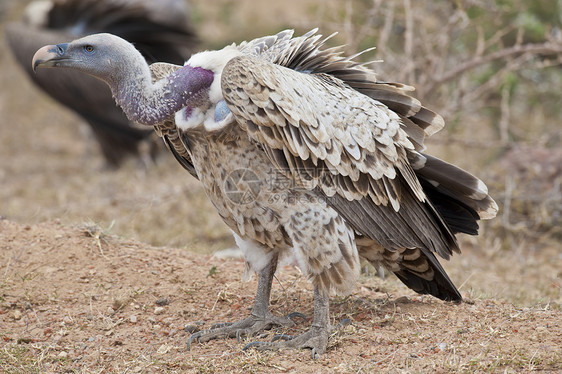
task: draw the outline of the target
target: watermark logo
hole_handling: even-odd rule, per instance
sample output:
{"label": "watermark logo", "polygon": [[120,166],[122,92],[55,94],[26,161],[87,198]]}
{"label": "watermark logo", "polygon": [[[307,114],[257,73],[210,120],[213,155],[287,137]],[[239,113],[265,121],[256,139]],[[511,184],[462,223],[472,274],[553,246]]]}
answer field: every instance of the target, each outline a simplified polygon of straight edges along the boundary
{"label": "watermark logo", "polygon": [[237,204],[248,204],[255,201],[260,193],[261,183],[257,175],[252,171],[248,169],[237,169],[228,174],[225,180],[224,184],[226,196],[233,202]]}
{"label": "watermark logo", "polygon": [[261,193],[267,195],[260,198],[262,200],[272,204],[281,204],[288,205],[312,203],[324,203],[330,198],[317,191],[313,192],[319,183],[319,179],[323,179],[327,177],[327,173],[321,174],[318,169],[298,169],[299,174],[291,178],[291,170],[269,170],[261,181],[251,169],[241,168],[233,171],[228,174],[224,181],[224,190],[227,198],[234,203],[241,205],[248,204],[256,201]]}

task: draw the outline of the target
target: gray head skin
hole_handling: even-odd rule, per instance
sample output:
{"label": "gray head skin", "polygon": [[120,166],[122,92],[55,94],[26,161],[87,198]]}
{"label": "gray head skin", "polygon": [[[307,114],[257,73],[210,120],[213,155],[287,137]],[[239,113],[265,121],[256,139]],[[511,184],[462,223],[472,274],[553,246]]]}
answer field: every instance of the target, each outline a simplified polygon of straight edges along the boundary
{"label": "gray head skin", "polygon": [[214,72],[198,67],[184,66],[164,79],[153,84],[149,67],[142,55],[128,42],[111,34],[95,34],[67,43],[45,46],[38,50],[33,57],[32,65],[34,70],[40,67],[55,67],[72,69],[83,72],[105,81],[109,86],[117,103],[123,110],[129,119],[145,125],[152,125],[157,124],[184,107],[198,107],[208,101],[210,87],[214,79]]}

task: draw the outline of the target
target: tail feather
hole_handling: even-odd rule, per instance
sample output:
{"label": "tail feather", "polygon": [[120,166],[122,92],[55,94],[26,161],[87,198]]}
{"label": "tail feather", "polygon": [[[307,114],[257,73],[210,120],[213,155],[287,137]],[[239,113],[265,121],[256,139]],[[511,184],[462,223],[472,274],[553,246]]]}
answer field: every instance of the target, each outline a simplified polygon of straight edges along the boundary
{"label": "tail feather", "polygon": [[376,268],[382,266],[392,272],[408,287],[414,291],[421,294],[429,294],[443,300],[450,301],[458,301],[462,300],[462,296],[444,270],[433,252],[420,248],[403,248],[395,250],[391,250],[383,247],[375,241],[365,236],[359,234],[355,237],[359,254],[362,258],[368,261]]}
{"label": "tail feather", "polygon": [[454,233],[463,233],[471,235],[477,235],[479,227],[478,221],[480,218],[477,211],[455,198],[446,193],[444,193],[430,183],[425,180],[421,179],[420,182],[428,199],[429,199],[437,211],[452,231]]}
{"label": "tail feather", "polygon": [[407,286],[414,291],[421,294],[429,294],[442,300],[449,301],[462,301],[462,296],[451,280],[433,253],[423,248],[415,249],[406,249],[399,264],[400,270],[393,273]]}
{"label": "tail feather", "polygon": [[419,174],[423,175],[426,179],[434,181],[453,191],[457,191],[463,195],[474,200],[480,200],[484,198],[488,195],[488,188],[482,181],[471,174],[455,166],[437,158],[426,154],[422,154],[426,159],[425,166],[418,170]]}
{"label": "tail feather", "polygon": [[395,274],[407,287],[420,294],[428,294],[445,301],[462,301],[462,297],[457,289],[453,287],[448,287],[451,286],[445,283],[443,279],[438,280],[438,277],[431,281],[427,281],[415,273],[407,271],[395,272]]}
{"label": "tail feather", "polygon": [[[494,200],[489,196],[487,187],[482,181],[471,174],[455,166],[435,157],[424,154],[418,154],[425,158],[425,162],[417,162],[414,166],[415,172],[424,187],[426,193],[439,212],[449,224],[457,224],[456,219],[465,220],[474,220],[473,228],[478,228],[476,221],[480,219],[490,219],[496,216],[498,207]],[[459,217],[454,216],[461,213]],[[449,222],[448,218],[454,222]]]}

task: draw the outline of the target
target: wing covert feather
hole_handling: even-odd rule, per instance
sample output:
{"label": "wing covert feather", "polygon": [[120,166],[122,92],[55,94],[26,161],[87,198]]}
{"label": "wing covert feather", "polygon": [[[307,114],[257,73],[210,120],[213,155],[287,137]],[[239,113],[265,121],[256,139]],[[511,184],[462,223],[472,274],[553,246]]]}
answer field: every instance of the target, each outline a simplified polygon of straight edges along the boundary
{"label": "wing covert feather", "polygon": [[[363,173],[374,179],[385,179],[387,184],[392,184],[396,176],[396,167],[407,162],[406,149],[415,149],[402,127],[400,117],[382,104],[348,87],[340,80],[325,74],[308,74],[299,72],[252,57],[236,57],[228,63],[222,75],[223,94],[229,107],[240,123],[244,124],[249,134],[254,140],[276,149],[286,148],[292,156],[305,160],[311,158],[316,165],[321,160],[328,171],[347,177],[353,182],[357,182]],[[420,200],[424,200],[423,191],[417,180],[409,179],[410,186]],[[397,208],[400,201],[389,201],[389,194],[381,194],[375,199],[385,205],[390,202]],[[322,175],[317,175],[314,186],[321,186]],[[354,198],[363,198],[367,193],[357,193]],[[289,170],[287,172],[296,174],[299,170]],[[378,195],[379,191],[370,191],[371,194]]]}

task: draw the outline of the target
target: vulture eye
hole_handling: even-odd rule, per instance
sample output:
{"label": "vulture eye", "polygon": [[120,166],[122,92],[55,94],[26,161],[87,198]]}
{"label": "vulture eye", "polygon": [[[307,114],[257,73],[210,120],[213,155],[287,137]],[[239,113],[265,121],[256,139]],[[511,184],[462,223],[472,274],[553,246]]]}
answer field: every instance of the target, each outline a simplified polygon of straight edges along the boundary
{"label": "vulture eye", "polygon": [[83,48],[86,53],[90,53],[90,54],[94,52],[95,49],[94,48],[92,45],[85,45]]}

